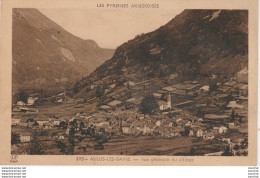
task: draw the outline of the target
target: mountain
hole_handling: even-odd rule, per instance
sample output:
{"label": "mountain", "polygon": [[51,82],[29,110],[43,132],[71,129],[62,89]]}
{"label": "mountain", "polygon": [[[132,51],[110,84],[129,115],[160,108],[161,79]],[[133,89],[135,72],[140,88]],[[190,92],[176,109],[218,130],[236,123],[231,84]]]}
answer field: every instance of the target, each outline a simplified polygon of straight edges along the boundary
{"label": "mountain", "polygon": [[[184,11],[171,20],[171,21],[152,32],[146,34],[142,34],[118,47],[115,52],[114,56],[99,67],[92,73],[88,77],[84,78],[75,85],[76,97],[86,97],[89,85],[102,83],[105,79],[110,78],[110,84],[116,81],[118,86],[126,81],[130,81],[139,82],[147,80],[153,81],[155,85],[161,85],[168,82],[171,78],[175,78],[175,82],[183,82],[188,80],[192,81],[195,80],[202,84],[208,84],[214,82],[223,82],[228,80],[241,70],[248,67],[248,11],[244,10],[184,10]],[[160,81],[157,84],[155,81]]]}
{"label": "mountain", "polygon": [[13,26],[12,51],[13,57],[12,64],[13,86],[13,92],[16,92],[20,90],[31,90],[28,92],[33,92],[33,90],[56,90],[60,88],[64,88],[71,85],[76,81],[92,72],[105,61],[111,58],[115,50],[101,48],[92,40],[83,40],[71,34],[51,20],[35,9],[18,9],[13,9]]}

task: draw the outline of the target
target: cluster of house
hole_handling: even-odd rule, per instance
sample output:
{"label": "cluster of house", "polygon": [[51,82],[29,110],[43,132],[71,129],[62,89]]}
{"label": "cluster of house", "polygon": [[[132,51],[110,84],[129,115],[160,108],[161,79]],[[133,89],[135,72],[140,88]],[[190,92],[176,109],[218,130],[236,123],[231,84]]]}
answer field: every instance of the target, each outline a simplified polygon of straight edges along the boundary
{"label": "cluster of house", "polygon": [[[20,120],[22,119],[12,118],[12,120],[11,125],[14,127],[20,127],[28,129],[39,129],[48,130],[54,128],[52,127],[56,127],[60,126],[60,122],[62,122],[58,119],[52,118],[40,119],[34,118],[36,119],[28,119],[24,122]],[[23,143],[30,142],[32,138],[31,139],[32,135],[31,132],[22,132],[24,133],[20,133],[20,141]],[[64,137],[61,133],[61,135],[55,136],[54,140],[55,139],[64,139]]]}
{"label": "cluster of house", "polygon": [[161,119],[157,120],[145,119],[142,117],[139,118],[141,119],[135,120],[131,123],[128,119],[127,121],[122,123],[122,127],[121,129],[123,134],[136,135],[142,134],[145,135],[158,135],[167,138],[179,136],[201,137],[204,139],[214,139],[214,136],[219,134],[223,134],[227,132],[228,128],[224,126],[217,127],[213,127],[213,129],[209,130],[207,130],[203,124],[200,122],[204,121],[200,118],[196,122],[183,119],[179,118],[173,121],[169,121],[168,119]]}
{"label": "cluster of house", "polygon": [[11,125],[13,126],[28,127],[41,128],[46,129],[50,129],[56,126],[59,126],[61,121],[59,119],[51,118],[40,118],[28,119],[25,121],[20,120],[22,119],[12,118],[11,121]]}
{"label": "cluster of house", "polygon": [[13,105],[12,110],[14,112],[38,112],[38,109],[30,107],[33,106],[36,100],[38,100],[38,97],[33,97],[31,96],[27,98],[27,102],[26,103],[23,101],[19,101],[15,104]]}

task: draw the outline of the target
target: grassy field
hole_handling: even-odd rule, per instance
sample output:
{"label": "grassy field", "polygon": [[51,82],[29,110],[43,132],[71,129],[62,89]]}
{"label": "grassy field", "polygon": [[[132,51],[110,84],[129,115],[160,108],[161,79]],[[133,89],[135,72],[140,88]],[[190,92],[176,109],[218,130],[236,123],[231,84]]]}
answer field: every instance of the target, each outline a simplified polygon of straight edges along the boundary
{"label": "grassy field", "polygon": [[77,113],[82,112],[91,112],[95,111],[96,105],[96,103],[91,104],[87,105],[82,103],[80,103],[73,99],[69,98],[68,101],[66,101],[60,104],[53,104],[49,106],[44,105],[42,106],[37,106],[38,112],[36,113],[29,113],[15,112],[13,113],[14,117],[14,118],[23,119],[21,120],[32,118],[45,118],[54,115],[61,118],[70,119]]}
{"label": "grassy field", "polygon": [[189,152],[191,147],[194,145],[203,145],[207,143],[203,141],[202,141],[194,143],[195,138],[185,137],[177,137],[170,139],[166,139],[158,137],[150,136],[117,136],[112,138],[109,142],[104,144],[104,150],[94,150],[92,147],[88,148],[86,152],[79,150],[75,146],[75,154],[94,155],[121,155],[119,154],[126,155],[172,155],[179,152]]}

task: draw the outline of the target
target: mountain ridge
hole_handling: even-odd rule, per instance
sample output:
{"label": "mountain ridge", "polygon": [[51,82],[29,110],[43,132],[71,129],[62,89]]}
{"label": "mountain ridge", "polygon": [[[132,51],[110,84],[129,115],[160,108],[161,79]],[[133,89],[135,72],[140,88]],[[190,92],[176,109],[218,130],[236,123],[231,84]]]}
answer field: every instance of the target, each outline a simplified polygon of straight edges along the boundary
{"label": "mountain ridge", "polygon": [[139,78],[146,79],[167,77],[172,74],[177,73],[179,77],[179,81],[183,81],[187,79],[192,80],[198,80],[203,83],[207,83],[212,81],[212,75],[217,76],[214,82],[218,82],[227,80],[246,66],[248,62],[248,19],[247,21],[248,11],[244,10],[185,10],[166,24],[154,31],[146,34],[139,35],[118,47],[115,51],[114,56],[109,60],[104,63],[86,78],[83,79],[75,86],[79,91],[86,86],[107,76],[119,76],[127,78],[122,70],[126,70],[131,73],[136,73]]}
{"label": "mountain ridge", "polygon": [[36,9],[13,9],[13,84],[15,92],[24,88],[23,86],[29,85],[29,89],[39,88],[38,85],[55,87],[57,84],[61,88],[66,88],[82,77],[87,75],[106,60],[112,57],[114,50],[101,48],[97,44],[94,40],[84,40],[69,33],[60,26],[51,20]]}

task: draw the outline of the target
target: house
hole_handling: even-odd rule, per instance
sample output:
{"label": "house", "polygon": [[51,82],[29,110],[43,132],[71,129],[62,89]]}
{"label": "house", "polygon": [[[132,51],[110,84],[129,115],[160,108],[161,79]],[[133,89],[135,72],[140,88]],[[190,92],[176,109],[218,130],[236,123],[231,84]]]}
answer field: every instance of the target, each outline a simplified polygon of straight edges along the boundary
{"label": "house", "polygon": [[101,122],[100,122],[96,124],[96,128],[97,127],[109,126],[111,124],[109,122],[105,121]]}
{"label": "house", "polygon": [[229,144],[231,143],[230,140],[230,138],[222,138],[222,142],[225,142]]}
{"label": "house", "polygon": [[16,126],[20,123],[21,119],[18,119],[12,118],[12,123],[11,124],[12,126]]}
{"label": "house", "polygon": [[175,128],[171,131],[174,136],[180,136],[181,134],[182,131],[183,133],[184,129],[182,128],[177,127]]}
{"label": "house", "polygon": [[69,135],[71,129],[69,128],[71,127],[68,127],[65,132],[66,135]]}
{"label": "house", "polygon": [[191,129],[189,133],[189,137],[193,137],[194,135],[194,131]]}
{"label": "house", "polygon": [[176,78],[177,76],[178,78],[178,74],[176,73],[171,74],[169,75],[169,79],[172,80]]}
{"label": "house", "polygon": [[187,93],[187,90],[179,89],[172,92],[173,93],[177,95],[181,95],[183,96],[187,95],[188,91]]}
{"label": "house", "polygon": [[168,109],[168,107],[165,101],[159,100],[161,101],[158,101],[159,108],[162,112],[163,111]]}
{"label": "house", "polygon": [[220,127],[219,128],[219,134],[226,133],[227,132],[227,128],[223,126],[222,126]]}
{"label": "house", "polygon": [[135,86],[135,82],[132,81],[128,81],[124,83],[124,86]]}
{"label": "house", "polygon": [[159,120],[160,121],[156,121],[155,125],[158,127],[160,127],[162,122]]}
{"label": "house", "polygon": [[200,90],[204,92],[208,92],[209,90],[209,86],[207,85],[205,85],[201,87]]}
{"label": "house", "polygon": [[39,120],[35,121],[39,124],[39,127],[43,127],[44,125],[49,123],[49,121],[47,120]]}
{"label": "house", "polygon": [[143,131],[144,134],[148,134],[152,133],[153,130],[149,127],[145,125],[144,124]]}
{"label": "house", "polygon": [[244,108],[244,106],[239,104],[238,105],[236,101],[230,101],[228,105],[227,106],[227,107],[235,109],[233,108],[237,108],[240,109]]}
{"label": "house", "polygon": [[25,106],[25,103],[22,101],[18,101],[17,104],[19,106]]}
{"label": "house", "polygon": [[121,101],[115,100],[107,104],[110,106],[116,106],[122,103]]}
{"label": "house", "polygon": [[27,100],[27,105],[33,105],[34,103],[38,98],[28,97]]}
{"label": "house", "polygon": [[236,126],[235,125],[234,123],[228,123],[228,128],[232,129]]}
{"label": "house", "polygon": [[123,126],[122,129],[123,134],[130,134],[131,133],[130,128],[129,126]]}
{"label": "house", "polygon": [[175,132],[171,133],[170,134],[165,137],[167,138],[171,138],[177,136],[176,134],[175,136]]}
{"label": "house", "polygon": [[229,115],[223,114],[224,115],[210,114],[205,114],[204,119],[211,119],[209,120],[213,119],[211,120],[218,119],[228,119],[229,117]]}
{"label": "house", "polygon": [[214,139],[214,133],[210,132],[205,133],[203,135],[203,139],[210,140]]}
{"label": "house", "polygon": [[198,129],[196,133],[196,137],[203,137],[203,133],[202,129]]}
{"label": "house", "polygon": [[191,123],[192,124],[189,120],[186,124],[185,122],[185,126],[187,127],[191,127]]}
{"label": "house", "polygon": [[60,120],[57,119],[52,121],[53,122],[53,126],[59,126],[60,124]]}
{"label": "house", "polygon": [[153,93],[153,96],[156,98],[160,99],[162,96],[162,94],[158,93]]}
{"label": "house", "polygon": [[43,127],[42,125],[43,129],[47,130],[53,128],[53,127],[50,123],[46,123],[48,124],[44,124]]}
{"label": "house", "polygon": [[61,98],[56,101],[58,103],[62,103],[63,101],[63,99]]}
{"label": "house", "polygon": [[237,83],[234,81],[230,81],[225,83],[224,82],[224,86],[228,86],[231,87]]}
{"label": "house", "polygon": [[24,127],[28,127],[28,123],[24,122],[21,122],[20,121],[19,126]]}
{"label": "house", "polygon": [[200,118],[196,121],[201,122],[204,120],[201,118]]}
{"label": "house", "polygon": [[101,104],[100,109],[106,110],[110,109],[110,106],[106,105],[102,105]]}
{"label": "house", "polygon": [[158,103],[160,107],[160,110],[164,111],[162,110],[172,109],[171,95],[169,91],[169,94],[167,98],[167,103],[164,102]]}
{"label": "house", "polygon": [[176,90],[177,89],[171,86],[166,87],[162,88],[162,89],[166,91],[171,92]]}
{"label": "house", "polygon": [[59,135],[58,138],[60,140],[64,140],[66,138],[62,135]]}
{"label": "house", "polygon": [[239,146],[240,145],[244,142],[244,139],[237,139],[236,142]]}
{"label": "house", "polygon": [[31,141],[31,134],[29,133],[21,133],[20,136],[20,140],[22,143],[26,143]]}
{"label": "house", "polygon": [[186,121],[180,118],[176,120],[176,125],[182,127],[184,126]]}

